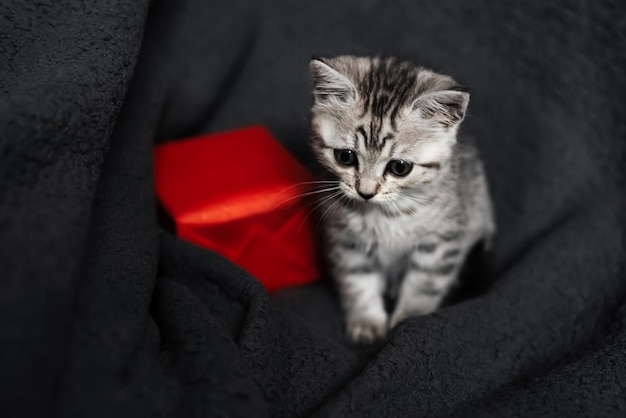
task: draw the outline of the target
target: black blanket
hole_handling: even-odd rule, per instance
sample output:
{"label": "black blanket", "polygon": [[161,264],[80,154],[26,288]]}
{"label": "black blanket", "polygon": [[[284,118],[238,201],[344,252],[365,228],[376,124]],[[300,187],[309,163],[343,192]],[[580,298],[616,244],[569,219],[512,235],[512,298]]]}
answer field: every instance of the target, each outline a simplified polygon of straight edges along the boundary
{"label": "black blanket", "polygon": [[[496,2],[450,1],[349,1],[106,0],[11,0],[0,2],[0,414],[4,417],[273,416],[626,416],[626,288],[623,223],[626,215],[622,172],[626,131],[626,13],[623,1]],[[159,228],[153,188],[152,147],[155,142],[264,123],[299,159],[308,164],[309,57],[342,54],[396,54],[454,76],[474,93],[462,132],[474,136],[487,165],[499,231],[492,254],[470,283],[471,295],[432,315],[405,321],[381,345],[361,346],[347,342],[335,294],[328,280],[268,295],[252,277],[215,254],[181,241]]]}

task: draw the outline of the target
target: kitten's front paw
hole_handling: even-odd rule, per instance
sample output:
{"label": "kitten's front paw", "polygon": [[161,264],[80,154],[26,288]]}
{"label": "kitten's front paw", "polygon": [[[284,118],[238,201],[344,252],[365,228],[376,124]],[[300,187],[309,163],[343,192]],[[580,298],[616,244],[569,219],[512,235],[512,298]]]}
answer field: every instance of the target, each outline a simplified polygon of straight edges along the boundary
{"label": "kitten's front paw", "polygon": [[387,317],[382,317],[380,318],[373,318],[354,320],[348,320],[347,327],[348,334],[353,341],[359,343],[370,343],[375,341],[384,339],[387,333]]}

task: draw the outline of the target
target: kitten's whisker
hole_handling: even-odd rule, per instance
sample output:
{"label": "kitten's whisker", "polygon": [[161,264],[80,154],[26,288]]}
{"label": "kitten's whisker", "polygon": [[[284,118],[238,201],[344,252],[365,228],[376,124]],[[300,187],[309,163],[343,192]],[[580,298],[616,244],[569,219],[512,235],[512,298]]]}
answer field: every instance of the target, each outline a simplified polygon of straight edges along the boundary
{"label": "kitten's whisker", "polygon": [[414,215],[416,209],[412,206],[401,200],[396,200],[398,201],[393,201],[394,206],[397,211],[402,214],[413,215]]}
{"label": "kitten's whisker", "polygon": [[296,199],[300,199],[309,196],[313,195],[332,191],[337,190],[339,189],[339,185],[334,187],[330,187],[322,189],[305,192],[295,196],[293,196],[282,201],[276,204],[271,208],[270,207],[270,211],[275,209],[283,205]]}
{"label": "kitten's whisker", "polygon": [[[326,199],[328,196],[317,197],[317,195],[315,200],[310,200],[303,205],[306,206],[310,206],[319,202],[321,198],[322,199]],[[332,191],[334,193],[338,193],[336,192],[340,189],[339,188],[335,188],[332,190],[326,191],[324,192],[328,192]]]}
{"label": "kitten's whisker", "polygon": [[317,200],[318,204],[311,210],[314,210],[318,208],[330,200],[331,200],[342,195],[342,192],[339,190],[332,193],[327,196],[320,198]]}
{"label": "kitten's whisker", "polygon": [[316,230],[319,226],[324,216],[333,210],[338,206],[342,204],[343,204],[344,201],[348,199],[344,194],[340,191],[338,195],[334,195],[333,197],[338,197],[336,196],[340,197],[334,201],[322,214],[319,218],[316,226]]}
{"label": "kitten's whisker", "polygon": [[425,204],[433,203],[443,205],[452,208],[456,208],[459,206],[449,202],[433,199],[426,198],[412,195],[400,192],[398,192],[399,195],[407,199],[424,206],[428,206]]}
{"label": "kitten's whisker", "polygon": [[319,208],[325,204],[330,200],[334,199],[342,194],[343,193],[339,190],[327,196],[320,198],[317,202],[316,206],[309,210],[306,215],[301,222],[298,231],[300,231],[300,230],[304,224],[311,214],[312,214]]}
{"label": "kitten's whisker", "polygon": [[316,190],[323,190],[327,189],[329,190],[333,188],[338,187],[338,181],[327,181],[318,180],[314,181],[308,181],[296,183],[289,186],[283,189],[274,196],[279,196],[284,193],[292,189],[297,188],[302,188],[309,191],[302,193],[298,194],[297,196],[293,196],[279,203],[274,207],[272,209],[285,203],[295,198],[306,195],[315,191]]}
{"label": "kitten's whisker", "polygon": [[331,181],[318,180],[314,181],[311,181],[301,182],[294,184],[291,185],[283,189],[279,192],[276,194],[279,195],[286,192],[287,191],[297,187],[305,186],[309,185],[318,186],[325,186],[331,184],[338,184],[338,181]]}
{"label": "kitten's whisker", "polygon": [[318,220],[316,227],[316,229],[320,227],[319,226],[322,220],[326,214],[338,205],[341,204],[342,200],[345,196],[340,196],[340,198],[338,199],[329,206],[322,214]]}

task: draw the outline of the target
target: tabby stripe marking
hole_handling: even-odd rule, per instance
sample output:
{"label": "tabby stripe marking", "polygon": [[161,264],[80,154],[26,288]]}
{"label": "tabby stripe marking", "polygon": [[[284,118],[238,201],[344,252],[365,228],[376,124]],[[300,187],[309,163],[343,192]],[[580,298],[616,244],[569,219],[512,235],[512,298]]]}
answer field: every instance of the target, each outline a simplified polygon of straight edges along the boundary
{"label": "tabby stripe marking", "polygon": [[443,276],[448,275],[455,271],[457,267],[457,263],[449,263],[436,266],[432,267],[427,267],[420,265],[417,261],[412,260],[410,265],[411,269],[428,274],[442,275]]}
{"label": "tabby stripe marking", "polygon": [[458,249],[449,249],[451,250],[447,250],[442,256],[442,259],[446,259],[453,258],[457,257],[462,252]]}
{"label": "tabby stripe marking", "polygon": [[437,250],[438,246],[436,243],[419,243],[417,247],[417,251],[428,254],[433,253]]}

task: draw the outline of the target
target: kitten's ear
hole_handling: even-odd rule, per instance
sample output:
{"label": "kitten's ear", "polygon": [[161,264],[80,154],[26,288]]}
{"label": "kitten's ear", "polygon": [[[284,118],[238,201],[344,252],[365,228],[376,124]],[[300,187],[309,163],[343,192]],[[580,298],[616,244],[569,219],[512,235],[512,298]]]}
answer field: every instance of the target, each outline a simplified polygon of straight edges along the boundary
{"label": "kitten's ear", "polygon": [[310,67],[314,90],[315,100],[320,103],[327,103],[331,101],[338,101],[341,103],[352,103],[356,98],[356,90],[349,79],[326,63],[319,59],[312,59],[310,62]]}
{"label": "kitten's ear", "polygon": [[419,113],[420,117],[427,119],[431,119],[449,128],[457,127],[463,119],[469,102],[470,94],[464,91],[448,90],[438,91],[425,94],[417,98],[411,105],[411,110]]}

